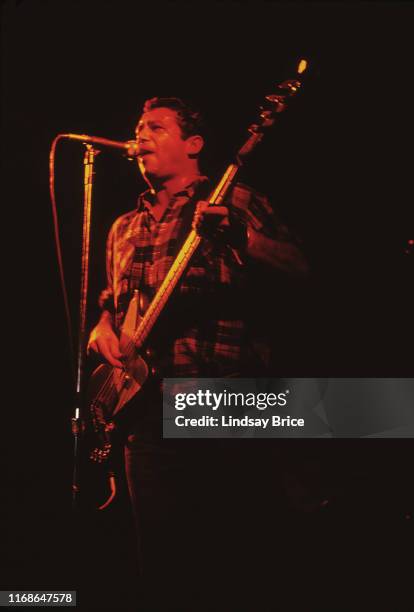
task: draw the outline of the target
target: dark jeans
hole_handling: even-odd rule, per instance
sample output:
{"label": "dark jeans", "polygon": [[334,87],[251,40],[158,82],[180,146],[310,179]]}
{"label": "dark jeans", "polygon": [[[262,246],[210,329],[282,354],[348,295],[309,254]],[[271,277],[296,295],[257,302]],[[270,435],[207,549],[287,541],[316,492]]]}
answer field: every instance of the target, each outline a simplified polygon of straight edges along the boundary
{"label": "dark jeans", "polygon": [[167,610],[186,605],[190,608],[196,604],[192,598],[200,578],[206,574],[203,568],[207,565],[210,552],[208,546],[211,518],[209,507],[217,494],[219,484],[214,475],[213,460],[209,457],[204,440],[176,440],[162,439],[159,422],[143,420],[137,422],[134,432],[130,434],[125,446],[125,463],[128,486],[136,525],[141,578],[146,598],[146,609]]}

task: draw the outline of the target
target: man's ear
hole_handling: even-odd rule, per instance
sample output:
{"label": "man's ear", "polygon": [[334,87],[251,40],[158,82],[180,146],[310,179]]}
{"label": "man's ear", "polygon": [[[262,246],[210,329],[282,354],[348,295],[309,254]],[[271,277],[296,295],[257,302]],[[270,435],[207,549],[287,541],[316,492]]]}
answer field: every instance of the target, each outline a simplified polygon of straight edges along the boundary
{"label": "man's ear", "polygon": [[204,145],[204,138],[200,135],[189,136],[186,140],[186,147],[187,153],[189,157],[194,158],[198,156]]}

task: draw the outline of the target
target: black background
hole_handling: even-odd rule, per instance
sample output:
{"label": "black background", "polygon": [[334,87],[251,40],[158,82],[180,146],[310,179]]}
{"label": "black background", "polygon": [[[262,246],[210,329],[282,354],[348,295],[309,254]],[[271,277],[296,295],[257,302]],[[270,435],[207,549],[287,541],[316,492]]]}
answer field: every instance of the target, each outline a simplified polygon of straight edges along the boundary
{"label": "black background", "polygon": [[[256,3],[216,2],[209,5],[184,3],[9,2],[3,8],[3,210],[11,215],[4,225],[5,258],[5,328],[13,332],[3,353],[13,372],[7,412],[17,417],[17,434],[9,436],[13,467],[7,489],[16,528],[11,532],[13,549],[6,586],[21,588],[57,585],[80,588],[69,545],[75,541],[70,522],[71,438],[69,424],[73,406],[70,359],[54,244],[48,184],[48,152],[55,134],[68,132],[85,133],[121,140],[131,139],[143,100],[158,94],[189,98],[203,109],[211,126],[209,170],[217,175],[241,142],[262,98],[277,83],[291,75],[299,57],[310,60],[310,82],[250,162],[243,179],[268,195],[279,211],[301,235],[314,273],[310,284],[289,301],[290,319],[277,310],[284,290],[269,280],[262,294],[248,297],[253,302],[266,303],[266,320],[274,348],[274,368],[284,376],[411,376],[410,351],[412,344],[412,257],[405,253],[408,240],[414,238],[410,144],[412,96],[412,3]],[[362,490],[368,510],[394,528],[409,512],[409,440],[333,440],[326,443],[294,441],[289,449],[302,473],[309,454],[319,459],[317,472],[325,472],[357,516]],[[97,318],[96,296],[103,283],[102,266],[106,233],[115,216],[132,208],[137,194],[145,187],[134,164],[107,150],[96,159],[89,322]],[[59,144],[56,157],[57,199],[71,309],[76,324],[80,262],[79,258],[82,202],[82,145],[66,141]],[[105,530],[115,554],[129,554],[130,524],[117,519],[126,513],[122,499],[111,518],[90,518],[98,528],[92,539]],[[78,546],[84,556],[89,544]],[[100,575],[99,563],[91,572]],[[363,473],[363,484],[355,484]]]}

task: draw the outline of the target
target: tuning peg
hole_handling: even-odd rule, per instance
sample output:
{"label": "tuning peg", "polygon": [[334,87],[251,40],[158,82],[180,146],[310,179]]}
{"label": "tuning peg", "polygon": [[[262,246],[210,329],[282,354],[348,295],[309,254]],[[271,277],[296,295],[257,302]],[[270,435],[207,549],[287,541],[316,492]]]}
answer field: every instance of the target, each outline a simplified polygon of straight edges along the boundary
{"label": "tuning peg", "polygon": [[271,117],[273,113],[273,111],[268,109],[266,109],[263,107],[261,107],[260,110],[261,110],[260,117],[266,119]]}
{"label": "tuning peg", "polygon": [[286,106],[284,96],[272,94],[265,97],[266,100],[271,103],[274,108],[272,112],[276,112],[277,113],[282,112],[285,108]]}
{"label": "tuning peg", "polygon": [[257,124],[251,124],[248,129],[249,132],[253,134],[258,133],[260,130],[260,126]]}
{"label": "tuning peg", "polygon": [[283,90],[287,90],[288,94],[291,95],[295,94],[300,87],[301,87],[301,83],[299,80],[295,79],[291,79],[283,82],[278,86],[278,88]]}
{"label": "tuning peg", "polygon": [[267,127],[273,125],[275,120],[273,116],[275,112],[268,110],[264,110],[264,111],[260,113],[260,117],[262,120],[261,125],[262,129],[263,127]]}

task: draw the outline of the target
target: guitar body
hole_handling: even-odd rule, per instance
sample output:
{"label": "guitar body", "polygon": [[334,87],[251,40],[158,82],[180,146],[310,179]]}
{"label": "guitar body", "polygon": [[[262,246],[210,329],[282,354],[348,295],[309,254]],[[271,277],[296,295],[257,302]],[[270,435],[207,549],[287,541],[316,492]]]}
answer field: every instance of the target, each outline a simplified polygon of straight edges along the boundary
{"label": "guitar body", "polygon": [[93,373],[89,382],[87,397],[87,403],[91,409],[101,409],[106,421],[112,420],[139,391],[145,382],[148,376],[148,366],[144,359],[138,355],[135,360],[128,362],[123,369],[106,364],[99,365]]}
{"label": "guitar body", "polygon": [[[86,394],[86,404],[89,416],[89,426],[86,437],[86,443],[88,456],[95,465],[102,466],[106,475],[110,477],[110,487],[115,487],[114,473],[119,459],[116,455],[121,446],[123,435],[120,430],[130,415],[125,407],[128,403],[141,389],[148,377],[149,371],[147,363],[138,353],[132,343],[135,332],[141,321],[138,292],[136,290],[128,308],[126,316],[120,334],[120,349],[123,354],[127,355],[124,368],[119,368],[106,364],[102,364],[97,367],[90,378]],[[101,508],[109,504],[107,501]]]}

